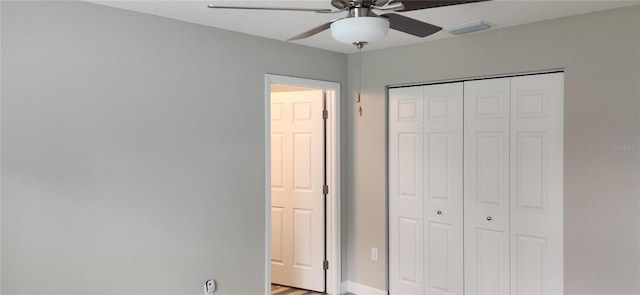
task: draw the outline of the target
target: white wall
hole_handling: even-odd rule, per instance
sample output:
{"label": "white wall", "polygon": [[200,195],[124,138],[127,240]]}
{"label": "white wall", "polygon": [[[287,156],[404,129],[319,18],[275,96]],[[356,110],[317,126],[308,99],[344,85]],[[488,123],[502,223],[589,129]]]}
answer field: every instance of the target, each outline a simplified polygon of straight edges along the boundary
{"label": "white wall", "polygon": [[2,1],[2,107],[1,114],[2,168],[1,294],[201,294],[204,280],[214,277],[218,282],[218,294],[259,294],[264,291],[265,237],[265,195],[264,74],[270,73],[334,81],[346,81],[346,55],[80,2],[10,2]]}
{"label": "white wall", "polygon": [[[355,117],[355,104],[347,103],[347,147],[344,158],[348,160],[346,178],[348,201],[347,213],[348,231],[348,280],[382,290],[387,288],[386,207],[385,117],[386,111],[385,86],[389,85],[535,71],[561,68],[565,70],[565,197],[565,288],[567,294],[640,294],[640,231],[639,222],[640,210],[638,182],[640,178],[639,150],[625,151],[611,149],[616,145],[638,146],[640,141],[640,6],[630,7],[520,26],[416,45],[362,53],[363,118]],[[352,97],[357,85],[357,55],[349,55],[349,91],[346,97]],[[380,248],[380,262],[371,262],[369,252],[370,247]]]}

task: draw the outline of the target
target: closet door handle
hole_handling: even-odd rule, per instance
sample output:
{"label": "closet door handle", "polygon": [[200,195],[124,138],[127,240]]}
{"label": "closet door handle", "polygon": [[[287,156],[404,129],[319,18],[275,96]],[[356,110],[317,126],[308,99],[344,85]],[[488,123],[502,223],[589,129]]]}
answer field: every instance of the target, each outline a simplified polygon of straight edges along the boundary
{"label": "closet door handle", "polygon": [[492,217],[491,216],[487,216],[486,220],[487,218],[487,221],[491,221],[492,219]]}

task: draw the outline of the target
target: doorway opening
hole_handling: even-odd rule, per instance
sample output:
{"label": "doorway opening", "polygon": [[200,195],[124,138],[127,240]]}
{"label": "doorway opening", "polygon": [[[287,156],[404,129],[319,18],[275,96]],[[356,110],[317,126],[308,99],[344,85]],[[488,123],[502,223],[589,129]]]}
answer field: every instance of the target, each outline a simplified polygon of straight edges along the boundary
{"label": "doorway opening", "polygon": [[340,87],[339,83],[267,74],[265,80],[265,187],[265,226],[265,294],[271,294],[271,283],[335,294],[340,294],[341,273],[340,232],[340,152],[339,103]]}

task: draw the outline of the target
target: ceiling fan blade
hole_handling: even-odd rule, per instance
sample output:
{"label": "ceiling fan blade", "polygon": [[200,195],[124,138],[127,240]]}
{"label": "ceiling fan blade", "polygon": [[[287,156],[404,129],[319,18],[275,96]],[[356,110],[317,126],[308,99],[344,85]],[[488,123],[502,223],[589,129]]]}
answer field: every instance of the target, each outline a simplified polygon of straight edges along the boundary
{"label": "ceiling fan blade", "polygon": [[389,2],[391,1],[389,0],[373,0],[372,3],[373,6],[383,6]]}
{"label": "ceiling fan blade", "polygon": [[408,11],[424,9],[455,5],[472,3],[476,2],[491,1],[489,0],[451,0],[453,1],[445,0],[393,0],[388,4],[400,3],[404,4],[404,9],[399,11]]}
{"label": "ceiling fan blade", "polygon": [[[265,10],[288,11],[303,11],[321,13],[329,13],[334,12],[330,9],[325,9],[303,8],[299,8],[277,7],[251,7],[229,6],[219,6],[211,4],[207,7],[209,8],[218,9],[233,9],[256,10]],[[340,12],[341,11],[336,11],[336,12]]]}
{"label": "ceiling fan blade", "polygon": [[390,28],[410,34],[416,36],[421,37],[425,37],[433,34],[438,32],[443,29],[440,27],[398,14],[392,13],[387,13],[387,14],[380,15],[389,19],[390,24]]}
{"label": "ceiling fan blade", "polygon": [[290,38],[286,41],[292,41],[307,38],[314,35],[326,30],[330,28],[331,24],[336,20],[329,22],[297,35]]}
{"label": "ceiling fan blade", "polygon": [[395,3],[382,6],[371,6],[372,9],[375,9],[385,11],[401,11],[404,9],[404,5],[400,2],[397,2]]}
{"label": "ceiling fan blade", "polygon": [[347,0],[332,0],[331,2],[332,6],[333,6],[339,9],[344,9],[348,8],[348,7],[351,3],[351,1]]}

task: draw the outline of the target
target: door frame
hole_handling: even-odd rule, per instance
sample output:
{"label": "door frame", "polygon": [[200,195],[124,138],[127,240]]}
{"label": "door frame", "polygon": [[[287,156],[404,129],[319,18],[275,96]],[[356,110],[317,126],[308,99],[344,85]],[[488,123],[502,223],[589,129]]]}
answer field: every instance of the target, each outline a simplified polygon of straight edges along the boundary
{"label": "door frame", "polygon": [[277,84],[309,88],[323,89],[327,92],[326,103],[328,114],[326,129],[326,172],[329,189],[326,199],[326,238],[325,243],[326,259],[329,263],[329,268],[326,272],[326,294],[340,294],[342,264],[341,259],[341,205],[340,162],[340,84],[336,82],[323,81],[272,74],[265,74],[265,81],[265,205],[265,294],[271,294],[271,200],[271,123],[271,84]]}

